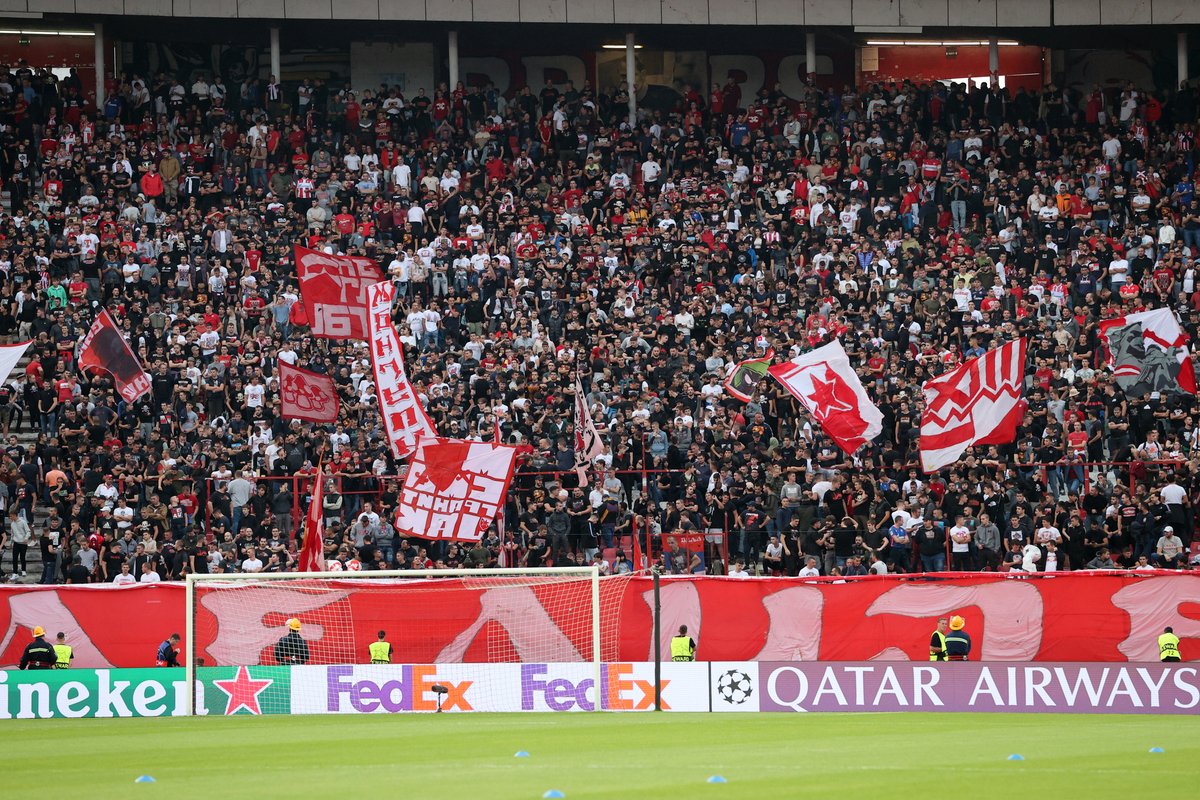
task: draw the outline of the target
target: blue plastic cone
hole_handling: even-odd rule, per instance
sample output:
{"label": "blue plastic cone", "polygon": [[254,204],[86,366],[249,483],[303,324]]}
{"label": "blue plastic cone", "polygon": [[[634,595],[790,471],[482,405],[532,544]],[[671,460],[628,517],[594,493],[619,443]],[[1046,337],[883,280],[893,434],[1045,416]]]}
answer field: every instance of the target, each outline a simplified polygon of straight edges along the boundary
{"label": "blue plastic cone", "polygon": [[1159,747],[1154,747],[1149,750],[1149,753],[1163,753],[1165,752],[1163,748]]}
{"label": "blue plastic cone", "polygon": [[517,752],[514,757],[530,757],[530,754],[527,752],[522,750]]}
{"label": "blue plastic cone", "polygon": [[719,775],[713,775],[707,779],[707,783],[714,784],[726,784],[727,780],[723,777]]}
{"label": "blue plastic cone", "polygon": [[135,783],[156,783],[155,779],[151,776],[147,775],[142,775],[135,779]]}
{"label": "blue plastic cone", "polygon": [[552,798],[564,798],[565,794],[561,791],[556,789],[551,789],[553,790],[549,790],[542,795],[543,798],[548,800]]}
{"label": "blue plastic cone", "polygon": [[1025,761],[1024,757],[1018,754],[1013,754],[1009,756],[1008,755],[1007,760],[1014,761]]}

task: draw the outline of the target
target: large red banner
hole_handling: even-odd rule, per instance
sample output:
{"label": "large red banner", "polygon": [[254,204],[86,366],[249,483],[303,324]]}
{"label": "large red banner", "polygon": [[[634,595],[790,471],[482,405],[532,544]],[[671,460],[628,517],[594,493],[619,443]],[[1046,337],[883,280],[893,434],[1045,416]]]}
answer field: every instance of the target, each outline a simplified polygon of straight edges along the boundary
{"label": "large red banner", "polygon": [[[1200,576],[1078,573],[1041,577],[968,577],[925,582],[882,578],[839,584],[790,578],[755,580],[707,577],[664,579],[661,590],[663,639],[684,623],[697,641],[699,660],[821,661],[923,660],[938,616],[963,615],[978,659],[997,661],[1158,661],[1157,636],[1173,625],[1184,660],[1200,660]],[[554,596],[554,585],[531,591],[454,580],[437,582],[436,603],[395,602],[352,581],[333,582],[321,596],[279,582],[261,583],[254,625],[244,625],[244,603],[230,610],[240,622],[222,627],[223,604],[200,602],[199,644],[209,664],[222,663],[221,654],[268,654],[288,616],[297,616],[363,655],[379,629],[387,629],[399,662],[479,661],[492,651],[485,639],[507,635],[517,656],[530,641],[545,636],[566,637],[581,653],[587,651],[591,628],[562,617],[578,610],[541,599]],[[172,633],[184,631],[185,590],[179,583],[144,587],[0,587],[0,667],[17,663],[35,625],[66,634],[78,667],[139,667],[152,665],[157,646]],[[651,657],[652,580],[608,578],[619,583],[619,660],[635,661]],[[424,581],[397,585],[397,590],[429,594],[435,583]],[[309,643],[316,658],[324,648],[318,639]]]}
{"label": "large red banner", "polygon": [[301,302],[314,335],[326,338],[366,340],[368,336],[366,291],[369,286],[384,279],[384,273],[373,260],[363,257],[338,256],[308,249],[297,245],[295,249],[295,263],[301,289]]}

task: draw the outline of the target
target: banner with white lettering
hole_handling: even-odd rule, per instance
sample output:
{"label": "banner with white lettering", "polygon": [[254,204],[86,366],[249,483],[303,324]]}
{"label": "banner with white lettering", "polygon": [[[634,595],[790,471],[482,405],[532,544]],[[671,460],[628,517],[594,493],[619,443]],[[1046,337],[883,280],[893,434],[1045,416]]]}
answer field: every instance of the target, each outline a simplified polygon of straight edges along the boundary
{"label": "banner with white lettering", "polygon": [[366,340],[367,336],[367,291],[370,286],[384,279],[384,273],[373,260],[363,257],[338,256],[295,246],[295,264],[301,290],[301,302],[313,335],[326,338]]}
{"label": "banner with white lettering", "polygon": [[395,525],[399,536],[471,542],[478,542],[491,524],[503,511],[519,448],[491,443],[430,437],[421,437],[408,468],[397,507]]}
{"label": "banner with white lettering", "polygon": [[1135,663],[1129,664],[1061,662],[1022,664],[994,662],[761,662],[739,667],[739,673],[751,676],[745,689],[731,694],[727,668],[719,676],[713,664],[714,710],[756,710],[737,706],[733,699],[746,694],[757,698],[754,704],[760,711],[898,711],[1164,714],[1195,714],[1200,706],[1200,680],[1197,668],[1186,664]]}
{"label": "banner with white lettering", "polygon": [[369,287],[367,295],[369,308],[368,331],[379,411],[384,423],[394,457],[398,459],[405,458],[416,449],[419,436],[438,436],[406,374],[401,343],[390,316],[395,285],[389,281],[382,281]]}

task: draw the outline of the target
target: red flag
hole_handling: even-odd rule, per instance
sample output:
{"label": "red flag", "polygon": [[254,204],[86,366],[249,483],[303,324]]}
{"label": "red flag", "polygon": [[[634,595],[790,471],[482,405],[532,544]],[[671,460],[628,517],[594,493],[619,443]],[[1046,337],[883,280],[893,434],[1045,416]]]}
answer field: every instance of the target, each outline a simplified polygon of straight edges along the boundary
{"label": "red flag", "polygon": [[585,487],[589,484],[586,471],[592,464],[593,460],[604,454],[604,444],[593,421],[580,378],[577,373],[575,390],[575,467],[580,487]]}
{"label": "red flag", "polygon": [[113,378],[121,397],[128,403],[134,402],[137,398],[151,390],[151,380],[124,339],[106,310],[102,309],[81,344],[78,361],[80,367],[108,372]]}
{"label": "red flag", "polygon": [[921,419],[920,454],[924,472],[931,473],[955,462],[971,446],[986,444],[1005,444],[1013,441],[1025,409],[1022,398],[1026,349],[1026,341],[1022,338],[966,362],[957,369],[926,382],[921,389],[926,403]]}
{"label": "red flag", "polygon": [[822,432],[833,440],[848,454],[852,454],[865,443],[871,441],[882,432],[883,415],[871,401],[839,341],[835,340],[830,343],[781,364],[768,367],[767,371],[796,397],[820,425]]}
{"label": "red flag", "polygon": [[396,528],[400,535],[420,538],[475,542],[479,541],[493,520],[504,512],[506,494],[511,480],[518,451],[516,447],[494,445],[490,443],[421,436],[406,473],[396,516]]}
{"label": "red flag", "polygon": [[323,553],[323,476],[318,467],[307,514],[303,544],[298,563],[298,572],[325,572],[325,564]]}
{"label": "red flag", "polygon": [[301,302],[313,335],[326,338],[368,340],[367,308],[367,287],[384,279],[384,273],[372,259],[361,257],[335,256],[297,246],[295,250],[296,269],[301,289]]}
{"label": "red flag", "polygon": [[392,300],[395,287],[391,281],[381,281],[369,288],[370,306],[369,333],[373,367],[380,414],[383,420],[394,457],[398,459],[408,456],[416,447],[419,436],[437,436],[436,432],[406,374],[399,337],[390,317]]}
{"label": "red flag", "polygon": [[339,412],[339,403],[333,379],[329,377],[296,367],[281,359],[279,361],[281,409],[281,416],[288,419],[299,419],[319,423],[335,423]]}

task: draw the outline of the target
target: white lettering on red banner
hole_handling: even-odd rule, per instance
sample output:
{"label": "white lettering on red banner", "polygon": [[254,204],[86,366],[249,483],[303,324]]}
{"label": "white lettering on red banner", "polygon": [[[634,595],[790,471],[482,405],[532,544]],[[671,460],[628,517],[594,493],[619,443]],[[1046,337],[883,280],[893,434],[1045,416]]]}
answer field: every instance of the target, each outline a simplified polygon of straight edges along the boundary
{"label": "white lettering on red banner", "polygon": [[331,255],[295,246],[296,269],[301,288],[302,301],[314,335],[325,338],[366,340],[368,335],[367,308],[367,289],[384,278],[383,272],[375,262],[368,258]]}
{"label": "white lettering on red banner", "polygon": [[396,528],[401,536],[474,542],[479,540],[492,522],[503,510],[518,451],[516,447],[433,437],[421,437],[405,478],[396,518]]}
{"label": "white lettering on red banner", "polygon": [[394,457],[400,460],[416,449],[418,438],[422,436],[433,437],[437,434],[405,372],[402,349],[399,338],[391,319],[391,311],[394,286],[390,281],[381,281],[368,288],[368,340],[370,345],[379,407]]}

